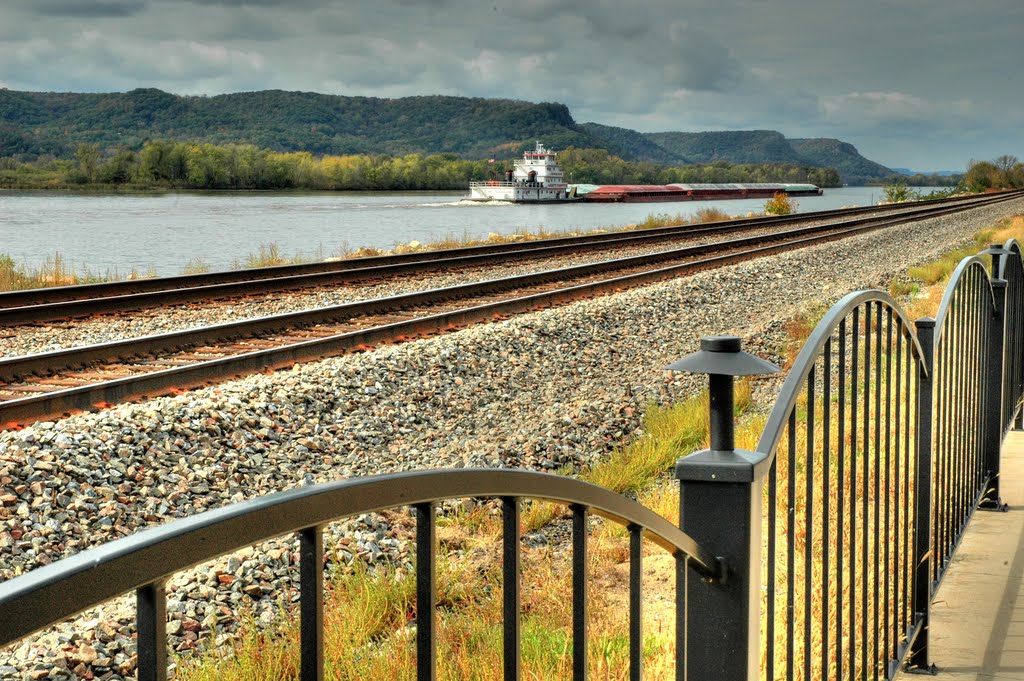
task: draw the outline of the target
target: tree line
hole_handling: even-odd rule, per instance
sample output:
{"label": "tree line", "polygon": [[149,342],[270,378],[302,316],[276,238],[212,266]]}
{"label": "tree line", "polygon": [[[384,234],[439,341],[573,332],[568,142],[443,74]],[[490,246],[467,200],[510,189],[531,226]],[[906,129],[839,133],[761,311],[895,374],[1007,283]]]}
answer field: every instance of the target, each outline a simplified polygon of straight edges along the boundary
{"label": "tree line", "polygon": [[978,192],[994,189],[1024,188],[1024,164],[1014,155],[1002,155],[990,161],[981,161],[973,160],[969,163],[967,172],[964,177],[964,184],[969,191]]}
{"label": "tree line", "polygon": [[[14,188],[124,187],[142,189],[159,188],[209,190],[464,190],[470,180],[502,179],[512,160],[466,160],[450,154],[388,156],[367,154],[316,156],[308,152],[280,152],[245,144],[192,143],[156,140],[146,142],[138,152],[123,147],[104,154],[98,144],[79,143],[72,159],[45,158],[23,163],[11,157],[0,158],[0,186]],[[789,182],[810,183],[825,187],[840,186],[839,174],[833,169],[770,163],[734,165],[721,160],[707,165],[667,166],[651,162],[628,162],[602,149],[568,148],[558,154],[567,181],[574,183],[615,184],[641,184],[747,182]]]}

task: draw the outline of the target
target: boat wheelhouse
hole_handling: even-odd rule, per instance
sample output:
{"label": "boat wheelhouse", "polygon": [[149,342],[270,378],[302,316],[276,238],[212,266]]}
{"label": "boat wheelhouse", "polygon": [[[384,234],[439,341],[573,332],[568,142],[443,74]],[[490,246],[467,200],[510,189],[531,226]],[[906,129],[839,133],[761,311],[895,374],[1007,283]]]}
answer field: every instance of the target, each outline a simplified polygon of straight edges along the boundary
{"label": "boat wheelhouse", "polygon": [[575,192],[571,190],[565,182],[563,172],[556,159],[557,154],[546,148],[538,141],[533,151],[524,152],[523,158],[515,161],[513,169],[505,171],[505,180],[475,181],[470,182],[470,200],[479,201],[499,201],[533,203],[546,202],[555,203],[576,200]]}

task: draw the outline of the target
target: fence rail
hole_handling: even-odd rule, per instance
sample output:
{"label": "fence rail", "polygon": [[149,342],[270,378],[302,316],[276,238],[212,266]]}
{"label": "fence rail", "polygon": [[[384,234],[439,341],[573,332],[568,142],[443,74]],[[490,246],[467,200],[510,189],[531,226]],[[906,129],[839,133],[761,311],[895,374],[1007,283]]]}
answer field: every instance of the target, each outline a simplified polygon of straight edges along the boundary
{"label": "fence rail", "polygon": [[756,449],[770,454],[771,465],[766,478],[767,515],[765,625],[765,678],[775,679],[777,669],[791,679],[852,678],[899,664],[923,625],[912,602],[913,554],[920,479],[911,480],[917,459],[914,415],[915,383],[929,377],[929,368],[912,324],[888,293],[869,291],[848,295],[831,309],[808,339],[787,378]]}
{"label": "fence rail", "polygon": [[848,295],[827,312],[797,356],[754,452],[734,449],[733,377],[778,369],[741,351],[737,337],[703,338],[702,350],[669,367],[710,375],[711,447],[676,462],[680,492],[679,527],[623,496],[568,477],[524,471],[481,469],[424,471],[335,482],[278,493],[172,522],[54,563],[0,584],[0,646],[125,593],[136,592],[139,679],[167,678],[164,582],[173,574],[236,549],[293,532],[299,536],[302,679],[323,678],[323,527],[337,518],[410,505],[417,517],[417,677],[432,680],[435,666],[435,502],[468,497],[500,498],[503,522],[503,590],[504,679],[519,679],[520,499],[546,499],[572,507],[573,679],[587,678],[587,515],[596,513],[628,527],[630,541],[630,679],[641,679],[641,539],[646,536],[676,558],[676,665],[677,679],[751,681],[755,679],[890,679],[902,666],[929,669],[928,624],[931,598],[976,507],[999,508],[999,444],[1013,424],[1020,426],[1024,383],[1024,262],[1020,243],[1011,240],[980,255],[992,255],[991,274],[983,257],[966,257],[955,270],[935,317],[911,321],[899,304],[883,291],[862,291]]}
{"label": "fence rail", "polygon": [[[165,582],[169,576],[200,563],[271,538],[297,531],[300,541],[300,613],[303,680],[323,678],[323,528],[326,523],[351,515],[411,505],[417,517],[417,621],[418,679],[434,679],[435,644],[433,606],[436,601],[434,575],[435,528],[434,501],[470,497],[500,497],[503,509],[504,583],[516,587],[503,589],[506,678],[518,678],[519,499],[541,499],[569,504],[573,509],[574,641],[586,641],[586,516],[592,512],[628,527],[631,535],[631,602],[640,603],[640,539],[644,536],[677,557],[677,580],[685,582],[688,568],[706,579],[693,581],[709,585],[725,568],[719,559],[667,520],[635,502],[603,488],[568,477],[527,471],[488,469],[457,469],[424,471],[354,479],[299,488],[227,506],[147,530],[51,564],[0,585],[0,644],[5,644],[120,595],[137,592],[138,679],[166,679]],[[631,659],[638,665],[642,641],[639,616],[630,620]],[[586,645],[575,646],[574,668],[585,674]]]}

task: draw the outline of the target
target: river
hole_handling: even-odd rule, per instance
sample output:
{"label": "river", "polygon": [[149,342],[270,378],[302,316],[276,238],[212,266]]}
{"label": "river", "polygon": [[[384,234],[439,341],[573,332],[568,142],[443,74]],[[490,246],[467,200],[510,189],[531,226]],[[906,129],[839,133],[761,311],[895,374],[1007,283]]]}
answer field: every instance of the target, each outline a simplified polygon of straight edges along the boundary
{"label": "river", "polygon": [[[650,214],[691,215],[703,207],[714,207],[736,216],[763,210],[764,199],[694,202],[605,204],[584,202],[558,205],[480,204],[462,201],[462,193],[289,193],[177,192],[146,194],[98,194],[0,191],[0,254],[8,254],[19,264],[35,269],[59,253],[65,265],[73,272],[122,277],[131,273],[167,275],[179,274],[191,263],[217,270],[238,266],[263,246],[274,244],[282,255],[309,259],[327,257],[360,246],[387,248],[412,241],[427,242],[448,236],[485,237],[489,232],[506,233],[522,230],[613,227],[642,221]],[[877,203],[883,193],[881,187],[849,187],[826,190],[823,196],[795,198],[801,212]]]}

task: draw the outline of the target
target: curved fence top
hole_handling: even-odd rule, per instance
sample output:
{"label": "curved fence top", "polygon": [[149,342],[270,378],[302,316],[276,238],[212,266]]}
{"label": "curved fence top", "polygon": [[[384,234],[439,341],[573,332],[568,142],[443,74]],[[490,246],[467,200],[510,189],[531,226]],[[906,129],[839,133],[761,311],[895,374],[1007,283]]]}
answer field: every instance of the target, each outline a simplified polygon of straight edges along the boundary
{"label": "curved fence top", "polygon": [[785,380],[757,444],[757,451],[767,456],[760,465],[765,470],[770,466],[787,425],[790,413],[795,406],[808,376],[827,342],[842,322],[859,306],[871,302],[879,302],[891,309],[901,322],[911,344],[913,355],[922,366],[923,349],[917,337],[914,325],[894,298],[885,291],[870,289],[849,294],[836,303],[825,315],[812,332],[803,346]]}
{"label": "curved fence top", "polygon": [[990,284],[988,271],[986,270],[984,261],[979,256],[967,256],[960,261],[950,278],[939,306],[935,317],[936,329],[934,342],[937,347],[942,339],[945,326],[944,322],[952,304],[954,296],[958,293],[961,287],[961,282],[973,273],[981,274],[986,284],[992,311],[995,311],[995,295]]}
{"label": "curved fence top", "polygon": [[1011,261],[1010,257],[1016,255],[1016,262],[1019,264],[1024,255],[1021,245],[1016,239],[1011,238],[1004,243],[1003,248],[1011,252],[1010,253],[1002,254],[999,259],[998,270],[998,278],[1003,279],[1007,279],[1006,272]]}
{"label": "curved fence top", "polygon": [[351,479],[289,490],[208,511],[105,544],[39,568],[0,585],[0,646],[10,643],[44,627],[140,587],[160,581],[173,574],[238,549],[288,533],[334,521],[351,515],[440,500],[471,497],[522,497],[582,505],[597,514],[622,524],[640,526],[651,540],[673,553],[682,552],[697,571],[714,575],[720,572],[714,556],[669,521],[630,499],[596,485],[559,475],[508,469],[442,469]]}

